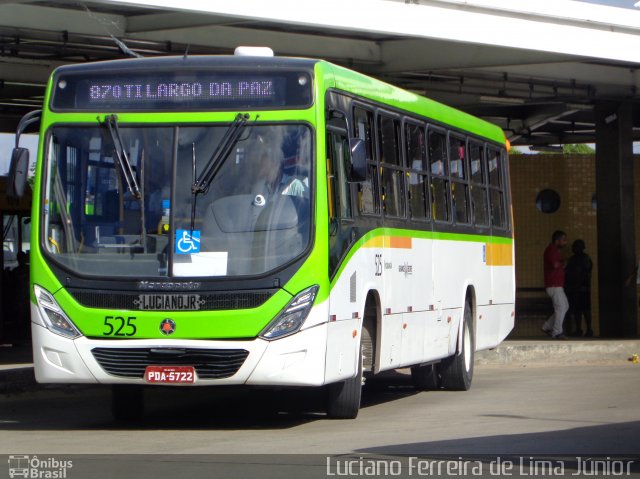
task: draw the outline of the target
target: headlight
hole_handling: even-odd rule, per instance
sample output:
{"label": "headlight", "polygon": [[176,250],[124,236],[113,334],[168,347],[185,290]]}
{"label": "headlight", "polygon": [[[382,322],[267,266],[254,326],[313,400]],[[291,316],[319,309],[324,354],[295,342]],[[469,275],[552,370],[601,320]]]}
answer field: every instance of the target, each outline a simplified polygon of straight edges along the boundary
{"label": "headlight", "polygon": [[59,335],[72,339],[81,335],[81,334],[66,315],[62,309],[55,300],[51,294],[41,287],[34,285],[34,291],[38,308],[40,312],[41,317],[45,323],[44,325],[51,331]]}
{"label": "headlight", "polygon": [[310,311],[319,288],[318,284],[304,290],[294,297],[287,305],[262,332],[259,336],[265,339],[270,340],[278,339],[296,332],[300,329],[307,317]]}

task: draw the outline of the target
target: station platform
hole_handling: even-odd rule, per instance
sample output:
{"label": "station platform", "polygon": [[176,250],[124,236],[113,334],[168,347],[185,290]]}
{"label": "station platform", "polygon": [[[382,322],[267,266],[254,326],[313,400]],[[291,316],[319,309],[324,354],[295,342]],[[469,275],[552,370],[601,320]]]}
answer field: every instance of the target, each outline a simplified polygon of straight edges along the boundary
{"label": "station platform", "polygon": [[495,349],[483,351],[476,353],[475,365],[526,364],[546,364],[551,365],[601,363],[609,362],[630,361],[634,354],[640,355],[640,339],[628,339],[570,338],[566,340],[556,340],[548,338],[537,338],[529,340],[523,339],[506,340]]}
{"label": "station platform", "polygon": [[[535,338],[529,339],[506,340],[495,349],[477,352],[475,360],[476,367],[505,365],[558,366],[574,364],[598,364],[627,363],[631,361],[634,355],[640,356],[640,339],[614,339],[582,338],[559,340]],[[40,387],[35,381],[33,369],[31,344],[26,343],[18,344],[0,344],[0,394],[9,394],[36,390]]]}

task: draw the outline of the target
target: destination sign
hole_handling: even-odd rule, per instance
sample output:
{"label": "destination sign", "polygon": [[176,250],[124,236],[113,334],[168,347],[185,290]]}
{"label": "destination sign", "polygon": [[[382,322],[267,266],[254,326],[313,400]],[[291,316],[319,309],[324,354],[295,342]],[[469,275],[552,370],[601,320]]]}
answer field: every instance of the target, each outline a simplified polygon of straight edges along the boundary
{"label": "destination sign", "polygon": [[203,82],[161,83],[155,82],[149,83],[101,82],[95,84],[89,83],[87,85],[89,102],[107,102],[120,101],[141,102],[162,100],[193,101],[211,99],[227,100],[240,99],[266,99],[273,98],[276,94],[274,79],[262,80],[255,80],[247,79],[241,80],[201,83]]}
{"label": "destination sign", "polygon": [[52,110],[121,111],[125,110],[162,111],[181,109],[187,110],[234,109],[245,108],[305,107],[311,104],[311,83],[309,75],[304,72],[281,71],[267,72],[220,72],[195,71],[191,72],[104,73],[75,73],[63,74],[55,79],[52,103]]}

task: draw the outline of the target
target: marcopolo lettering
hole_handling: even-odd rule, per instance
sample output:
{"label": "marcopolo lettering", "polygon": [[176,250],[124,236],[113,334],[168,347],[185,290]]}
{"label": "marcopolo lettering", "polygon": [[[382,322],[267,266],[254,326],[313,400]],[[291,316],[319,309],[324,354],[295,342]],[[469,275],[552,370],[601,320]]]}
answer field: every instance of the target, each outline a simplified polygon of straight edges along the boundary
{"label": "marcopolo lettering", "polygon": [[155,291],[153,290],[166,291],[194,291],[200,289],[202,283],[198,282],[171,282],[149,281],[140,281],[138,284],[138,289],[140,290]]}

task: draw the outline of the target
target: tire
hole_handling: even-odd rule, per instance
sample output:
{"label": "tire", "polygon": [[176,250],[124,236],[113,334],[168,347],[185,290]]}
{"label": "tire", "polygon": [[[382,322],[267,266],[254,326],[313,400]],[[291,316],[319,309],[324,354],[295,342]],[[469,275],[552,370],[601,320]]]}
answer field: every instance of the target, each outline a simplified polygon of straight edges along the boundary
{"label": "tire", "polygon": [[137,421],[141,419],[144,413],[144,390],[142,386],[132,385],[113,385],[112,390],[112,413],[114,418],[118,421],[128,422]]}
{"label": "tire", "polygon": [[411,377],[415,389],[422,391],[430,391],[439,389],[440,381],[437,365],[433,364],[421,366],[415,366],[411,368]]}
{"label": "tire", "polygon": [[370,323],[366,321],[366,316],[364,325],[363,323],[362,332],[361,346],[362,362],[363,374],[372,375],[374,371],[375,363],[375,348],[372,335],[370,330],[371,328]]}
{"label": "tire", "polygon": [[327,416],[332,419],[356,419],[360,408],[363,382],[363,353],[361,344],[358,362],[358,370],[354,378],[329,385],[327,393]]}
{"label": "tire", "polygon": [[462,343],[459,349],[460,352],[442,361],[439,370],[443,388],[448,390],[465,391],[470,389],[472,383],[474,364],[475,338],[473,328],[472,312],[470,303],[467,299],[465,303],[465,307],[463,315],[463,326]]}

